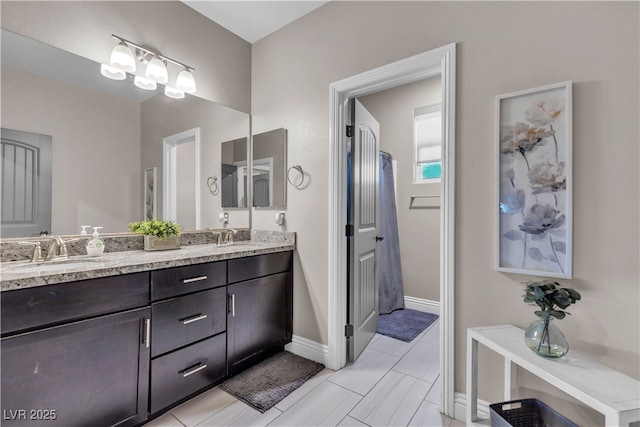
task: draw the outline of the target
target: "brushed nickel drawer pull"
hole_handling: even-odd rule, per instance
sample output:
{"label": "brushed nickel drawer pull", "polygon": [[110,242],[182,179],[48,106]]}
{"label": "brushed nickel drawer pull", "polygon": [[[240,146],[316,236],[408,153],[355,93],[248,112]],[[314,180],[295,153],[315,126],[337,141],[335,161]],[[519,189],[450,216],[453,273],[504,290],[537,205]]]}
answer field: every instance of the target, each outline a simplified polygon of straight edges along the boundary
{"label": "brushed nickel drawer pull", "polygon": [[201,370],[206,368],[208,366],[205,364],[200,364],[200,365],[190,370],[181,372],[183,377],[184,378],[193,374]]}
{"label": "brushed nickel drawer pull", "polygon": [[232,294],[231,297],[231,316],[234,317],[235,317],[235,294]]}
{"label": "brushed nickel drawer pull", "polygon": [[146,320],[145,318],[145,342],[146,348],[149,348],[150,346],[150,338],[151,334],[150,333],[151,323],[151,319],[147,318]]}
{"label": "brushed nickel drawer pull", "polygon": [[183,283],[186,284],[206,280],[208,279],[208,276],[204,275],[205,276],[201,276],[193,278],[187,279],[183,279]]}
{"label": "brushed nickel drawer pull", "polygon": [[199,314],[192,317],[184,319],[181,319],[182,323],[185,325],[201,320],[206,319],[208,316],[205,314]]}

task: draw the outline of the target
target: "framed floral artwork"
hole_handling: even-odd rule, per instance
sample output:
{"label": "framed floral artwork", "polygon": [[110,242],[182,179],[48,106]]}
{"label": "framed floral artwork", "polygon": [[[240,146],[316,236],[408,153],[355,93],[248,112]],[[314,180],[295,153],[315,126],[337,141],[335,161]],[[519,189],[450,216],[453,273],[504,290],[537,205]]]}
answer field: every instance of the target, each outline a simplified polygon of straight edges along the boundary
{"label": "framed floral artwork", "polygon": [[572,83],[570,81],[502,95],[496,96],[496,137],[498,145],[498,155],[496,205],[497,214],[496,267],[497,271],[552,277],[571,278],[572,274]]}
{"label": "framed floral artwork", "polygon": [[144,169],[144,204],[143,208],[145,221],[155,218],[157,215],[157,193],[156,189],[157,175],[157,168],[155,167]]}

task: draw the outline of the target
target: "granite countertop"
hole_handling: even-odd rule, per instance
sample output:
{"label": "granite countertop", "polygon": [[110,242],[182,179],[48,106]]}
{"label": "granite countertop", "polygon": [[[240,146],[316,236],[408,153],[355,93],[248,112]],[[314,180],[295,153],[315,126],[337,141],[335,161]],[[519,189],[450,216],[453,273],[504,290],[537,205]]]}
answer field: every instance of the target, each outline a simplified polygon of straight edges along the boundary
{"label": "granite countertop", "polygon": [[295,249],[295,241],[274,239],[270,241],[257,240],[240,241],[228,246],[220,246],[213,244],[208,244],[184,246],[176,250],[146,252],[141,250],[106,253],[99,257],[77,256],[71,256],[62,262],[50,261],[34,265],[24,261],[8,262],[2,263],[0,269],[0,290],[5,291],[110,276],[216,261],[286,251]]}

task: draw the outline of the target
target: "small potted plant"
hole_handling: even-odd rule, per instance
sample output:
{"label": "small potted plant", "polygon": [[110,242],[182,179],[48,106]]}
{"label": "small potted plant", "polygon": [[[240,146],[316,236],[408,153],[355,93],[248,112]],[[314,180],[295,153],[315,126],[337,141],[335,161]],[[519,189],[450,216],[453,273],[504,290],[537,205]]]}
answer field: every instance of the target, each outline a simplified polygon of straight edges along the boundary
{"label": "small potted plant", "polygon": [[176,249],[180,249],[180,237],[181,229],[178,224],[170,220],[159,220],[153,217],[153,219],[129,223],[129,231],[144,235],[144,249],[148,251]]}
{"label": "small potted plant", "polygon": [[562,332],[552,323],[553,319],[564,319],[568,313],[564,310],[582,298],[580,293],[571,288],[561,286],[558,282],[547,280],[527,282],[523,302],[536,305],[541,309],[534,312],[539,318],[530,325],[525,333],[525,341],[530,349],[542,356],[556,358],[564,356],[569,350],[569,346]]}

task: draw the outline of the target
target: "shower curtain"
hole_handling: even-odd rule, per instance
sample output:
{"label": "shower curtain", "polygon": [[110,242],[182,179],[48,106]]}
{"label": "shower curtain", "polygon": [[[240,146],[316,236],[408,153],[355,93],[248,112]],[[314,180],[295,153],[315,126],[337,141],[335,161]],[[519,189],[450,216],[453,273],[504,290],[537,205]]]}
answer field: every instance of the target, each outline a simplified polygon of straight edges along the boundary
{"label": "shower curtain", "polygon": [[392,156],[387,153],[379,152],[379,235],[385,238],[378,243],[378,271],[379,293],[379,314],[388,314],[395,310],[404,308],[404,296],[398,232],[398,228],[392,160]]}

